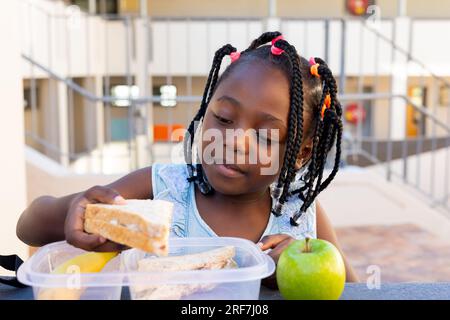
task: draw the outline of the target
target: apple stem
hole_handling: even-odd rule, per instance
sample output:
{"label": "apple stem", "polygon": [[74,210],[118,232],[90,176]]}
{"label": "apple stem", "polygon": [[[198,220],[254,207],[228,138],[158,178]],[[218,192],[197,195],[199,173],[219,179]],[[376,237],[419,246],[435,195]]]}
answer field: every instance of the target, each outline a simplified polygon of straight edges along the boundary
{"label": "apple stem", "polygon": [[311,252],[310,242],[310,238],[308,237],[306,237],[305,240],[305,248],[304,252],[309,253]]}

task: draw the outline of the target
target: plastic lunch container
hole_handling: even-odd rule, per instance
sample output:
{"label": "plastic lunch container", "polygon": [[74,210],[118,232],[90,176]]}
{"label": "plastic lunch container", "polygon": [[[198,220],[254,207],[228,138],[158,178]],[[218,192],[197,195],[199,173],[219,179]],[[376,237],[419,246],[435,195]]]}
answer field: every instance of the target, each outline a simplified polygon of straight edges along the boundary
{"label": "plastic lunch container", "polygon": [[121,298],[122,287],[128,287],[131,299],[190,299],[194,300],[219,299],[233,300],[250,299],[258,299],[261,279],[267,277],[273,273],[275,269],[274,261],[264,253],[252,242],[241,238],[221,237],[214,238],[169,238],[169,256],[192,254],[227,246],[234,246],[236,254],[233,259],[239,268],[228,269],[155,272],[138,272],[137,267],[138,260],[152,256],[138,249],[128,249],[110,261],[100,273],[66,274],[51,274],[49,270],[75,256],[86,252],[63,242],[52,243],[41,248],[18,269],[18,280],[24,284],[32,286],[35,299],[45,298],[64,299],[110,299],[117,300]]}

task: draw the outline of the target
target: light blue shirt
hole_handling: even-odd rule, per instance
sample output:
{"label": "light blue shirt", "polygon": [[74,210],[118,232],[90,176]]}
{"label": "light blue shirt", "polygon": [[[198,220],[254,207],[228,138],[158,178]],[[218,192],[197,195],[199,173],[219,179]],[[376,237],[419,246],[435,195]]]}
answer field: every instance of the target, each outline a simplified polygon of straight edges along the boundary
{"label": "light blue shirt", "polygon": [[[194,184],[187,181],[188,172],[185,164],[152,164],[152,186],[154,198],[172,202],[174,206],[171,234],[172,237],[216,237],[217,235],[205,221],[201,218],[196,205]],[[316,208],[314,202],[298,220],[298,226],[292,226],[290,223],[290,217],[296,212],[298,212],[303,202],[296,196],[291,196],[283,206],[282,214],[279,218],[271,214],[268,223],[262,236],[282,233],[287,234],[297,239],[307,237],[316,238]],[[304,183],[299,178],[301,173],[298,173],[296,179],[291,185],[291,189],[300,187]],[[271,202],[275,205],[275,200]]]}

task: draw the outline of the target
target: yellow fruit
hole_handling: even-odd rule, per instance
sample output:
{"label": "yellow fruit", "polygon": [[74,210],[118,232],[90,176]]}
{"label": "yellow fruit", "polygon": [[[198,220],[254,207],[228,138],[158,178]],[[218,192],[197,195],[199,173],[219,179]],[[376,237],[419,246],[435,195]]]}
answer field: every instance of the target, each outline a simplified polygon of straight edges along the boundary
{"label": "yellow fruit", "polygon": [[[93,252],[89,252],[77,256],[63,263],[54,269],[51,273],[54,274],[60,274],[95,273],[100,272],[110,260],[117,256],[118,252],[109,252],[105,253]],[[42,300],[79,300],[83,292],[83,288],[74,288],[64,287],[62,288],[44,288],[39,291],[37,299]]]}
{"label": "yellow fruit", "polygon": [[90,252],[83,254],[79,255],[67,261],[60,265],[52,271],[52,274],[56,274],[75,273],[74,269],[75,270],[79,270],[80,273],[93,273],[100,272],[107,263],[119,253],[116,252]]}
{"label": "yellow fruit", "polygon": [[37,299],[40,300],[79,300],[83,291],[82,289],[68,288],[44,288],[39,291],[39,293]]}

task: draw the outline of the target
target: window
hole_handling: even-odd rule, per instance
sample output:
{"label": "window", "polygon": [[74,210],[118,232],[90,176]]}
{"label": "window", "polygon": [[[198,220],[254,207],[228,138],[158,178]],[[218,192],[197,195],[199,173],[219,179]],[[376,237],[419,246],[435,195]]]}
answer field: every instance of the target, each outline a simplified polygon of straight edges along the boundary
{"label": "window", "polygon": [[[24,88],[24,109],[27,110],[32,108],[32,92],[31,88]],[[38,108],[38,96],[39,92],[37,86],[35,89],[35,100],[36,108]]]}
{"label": "window", "polygon": [[120,107],[129,107],[131,104],[129,99],[137,99],[139,96],[139,90],[138,86],[134,85],[130,86],[126,85],[116,85],[111,87],[111,94],[113,97],[119,99],[112,103],[113,106]]}
{"label": "window", "polygon": [[[96,14],[118,14],[118,1],[116,0],[96,0],[95,2]],[[81,10],[88,12],[89,10],[89,0],[72,0],[69,2],[73,5],[76,5],[80,7]]]}
{"label": "window", "polygon": [[440,86],[439,95],[439,106],[446,107],[450,105],[450,101],[449,97],[450,93],[450,88],[445,84],[444,84]]}
{"label": "window", "polygon": [[160,96],[161,100],[160,102],[160,106],[165,107],[175,107],[177,103],[176,98],[177,100],[177,89],[175,85],[161,85],[163,86],[155,87],[153,89],[153,94],[157,96]]}

